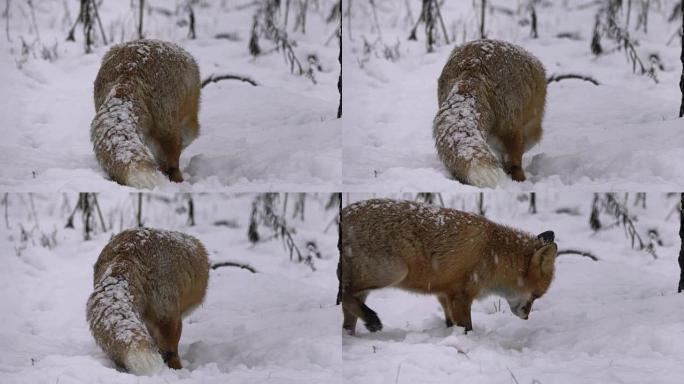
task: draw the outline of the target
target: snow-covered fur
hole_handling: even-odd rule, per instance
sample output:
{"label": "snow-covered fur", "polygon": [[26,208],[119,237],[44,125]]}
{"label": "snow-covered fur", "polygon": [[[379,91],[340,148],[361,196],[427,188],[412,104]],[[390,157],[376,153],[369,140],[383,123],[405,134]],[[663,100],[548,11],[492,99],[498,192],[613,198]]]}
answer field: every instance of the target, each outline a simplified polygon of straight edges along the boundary
{"label": "snow-covered fur", "polygon": [[361,318],[370,332],[381,330],[382,324],[376,313],[364,304],[369,291],[391,286],[421,293],[436,295],[444,310],[447,326],[456,325],[472,331],[471,306],[473,299],[491,294],[500,295],[508,301],[512,313],[526,320],[534,301],[546,292],[552,280],[557,249],[552,231],[548,231],[536,236],[494,223],[481,216],[455,210],[409,201],[397,201],[386,199],[372,199],[349,205],[342,210],[342,253],[340,263],[340,294],[344,318],[343,328],[354,334],[357,319]]}
{"label": "snow-covered fur", "polygon": [[455,47],[438,80],[438,98],[439,108],[433,123],[433,135],[439,157],[453,177],[464,183],[482,187],[494,187],[505,182],[509,173],[514,181],[525,181],[525,176],[522,167],[522,154],[538,142],[542,134],[541,122],[543,117],[546,92],[546,80],[544,67],[536,58],[519,46],[496,40],[477,40]]}
{"label": "snow-covered fur", "polygon": [[95,340],[115,363],[132,373],[142,375],[154,374],[164,367],[164,361],[171,368],[181,368],[178,346],[182,324],[182,316],[201,303],[206,292],[209,265],[206,250],[196,238],[177,232],[141,228],[127,230],[115,236],[103,249],[94,267],[94,291],[87,302],[86,317]]}
{"label": "snow-covered fur", "polygon": [[94,94],[96,114],[91,125],[91,139],[97,160],[110,178],[119,183],[139,188],[153,188],[163,183],[166,178],[162,174],[166,174],[171,181],[182,182],[183,178],[179,168],[180,152],[199,135],[198,117],[200,89],[200,78],[197,64],[190,54],[175,44],[156,40],[139,40],[115,46],[105,55],[94,85]]}

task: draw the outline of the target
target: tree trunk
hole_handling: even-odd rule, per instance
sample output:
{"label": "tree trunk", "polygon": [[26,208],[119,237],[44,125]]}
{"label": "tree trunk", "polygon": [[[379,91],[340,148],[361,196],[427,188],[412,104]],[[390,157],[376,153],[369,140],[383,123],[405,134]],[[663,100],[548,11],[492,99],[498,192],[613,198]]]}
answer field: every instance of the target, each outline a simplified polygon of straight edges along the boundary
{"label": "tree trunk", "polygon": [[536,194],[535,192],[531,192],[530,195],[530,202],[528,211],[532,214],[536,214],[537,213],[536,198]]}
{"label": "tree trunk", "polygon": [[480,192],[478,196],[478,214],[482,216],[485,216],[486,212],[484,208],[484,196],[483,192]]}
{"label": "tree trunk", "polygon": [[342,291],[342,281],[341,277],[342,267],[342,225],[341,221],[342,213],[342,195],[343,194],[339,193],[338,219],[338,240],[337,244],[339,256],[338,263],[337,272],[338,282],[339,284],[338,289],[338,293],[336,303],[336,305],[340,305],[341,301]]}
{"label": "tree trunk", "polygon": [[144,0],[139,0],[139,16],[138,33],[138,37],[139,39],[143,39],[143,24],[144,4]]}
{"label": "tree trunk", "polygon": [[84,240],[91,240],[91,235],[92,229],[91,224],[92,208],[90,202],[88,193],[81,193],[80,195],[82,200],[81,201],[83,211],[84,233]]}
{"label": "tree trunk", "polygon": [[531,37],[534,39],[538,38],[537,21],[536,7],[533,0],[530,6],[531,8]]}
{"label": "tree trunk", "polygon": [[194,204],[194,201],[191,193],[187,195],[188,199],[188,217],[187,224],[190,226],[195,226]]}
{"label": "tree trunk", "polygon": [[486,0],[481,0],[481,11],[480,30],[480,38],[483,39],[486,37],[485,34],[485,18]]}
{"label": "tree trunk", "polygon": [[682,94],[682,98],[680,106],[679,117],[684,117],[684,0],[682,0],[681,3],[682,22],[681,35],[681,49],[680,60],[682,64],[682,73],[680,79],[680,89]]}
{"label": "tree trunk", "polygon": [[337,88],[338,86],[339,100],[337,118],[342,118],[342,26],[343,18],[342,1],[340,1],[339,6],[340,19],[339,30],[339,44],[338,61],[340,65],[340,70],[339,74]]}
{"label": "tree trunk", "polygon": [[680,249],[679,256],[678,260],[680,268],[680,278],[678,288],[678,292],[682,292],[684,289],[684,193],[681,193],[680,200],[680,224],[679,235],[681,243],[680,244]]}
{"label": "tree trunk", "polygon": [[141,227],[143,226],[142,219],[142,199],[143,195],[142,193],[138,193],[138,201],[137,220],[137,227]]}

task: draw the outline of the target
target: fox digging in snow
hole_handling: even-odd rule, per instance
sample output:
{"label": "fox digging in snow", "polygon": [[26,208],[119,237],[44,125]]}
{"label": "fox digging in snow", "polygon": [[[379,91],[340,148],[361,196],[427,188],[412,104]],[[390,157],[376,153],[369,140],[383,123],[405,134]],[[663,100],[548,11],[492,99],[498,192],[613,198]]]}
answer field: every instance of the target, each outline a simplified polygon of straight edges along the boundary
{"label": "fox digging in snow", "polygon": [[200,79],[197,64],[189,53],[172,43],[155,40],[138,40],[114,46],[104,57],[94,85],[94,94],[96,114],[91,125],[91,139],[97,160],[109,177],[118,183],[138,188],[152,188],[163,183],[165,178],[159,171],[165,174],[171,181],[182,182],[183,178],[179,168],[180,153],[199,135],[198,117],[200,90]]}
{"label": "fox digging in snow", "polygon": [[545,68],[536,58],[522,48],[506,42],[494,40],[477,40],[455,47],[444,67],[438,81],[438,111],[433,124],[433,132],[439,157],[453,177],[462,182],[480,187],[494,187],[503,183],[509,174],[514,181],[525,181],[525,176],[522,167],[522,154],[540,140],[542,133],[541,122],[543,117],[546,92]]}
{"label": "fox digging in snow", "polygon": [[182,317],[201,303],[206,293],[209,266],[206,250],[196,238],[177,232],[140,228],[124,231],[113,237],[102,251],[94,267],[94,290],[87,303],[87,320],[96,342],[116,364],[135,374],[153,374],[162,369],[165,362],[170,368],[181,369],[181,364],[178,349],[182,326]]}
{"label": "fox digging in snow", "polygon": [[471,306],[474,299],[495,293],[507,299],[512,313],[523,319],[527,319],[534,301],[546,292],[552,280],[557,249],[553,232],[548,231],[536,236],[494,223],[480,216],[455,210],[407,201],[373,199],[346,206],[342,212],[342,253],[340,263],[340,295],[344,317],[343,328],[353,335],[358,317],[372,333],[383,328],[377,313],[365,305],[365,300],[371,290],[387,287],[395,287],[419,293],[436,295],[444,310],[447,326],[456,325],[472,331]]}

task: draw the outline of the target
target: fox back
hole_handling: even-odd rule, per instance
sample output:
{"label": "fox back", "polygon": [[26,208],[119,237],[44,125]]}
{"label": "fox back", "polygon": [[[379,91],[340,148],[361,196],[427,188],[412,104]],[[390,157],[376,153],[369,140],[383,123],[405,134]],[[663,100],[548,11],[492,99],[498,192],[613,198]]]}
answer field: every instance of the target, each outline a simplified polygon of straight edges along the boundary
{"label": "fox back", "polygon": [[165,364],[172,368],[181,368],[178,347],[182,324],[182,317],[202,302],[206,291],[209,267],[206,250],[196,238],[178,232],[141,228],[123,231],[112,238],[102,251],[94,267],[94,290],[87,303],[87,318],[92,333],[96,341],[116,364],[136,374],[151,374],[162,368]]}
{"label": "fox back", "polygon": [[[341,297],[344,304],[346,294],[350,315],[356,311],[363,315],[363,307],[354,302],[354,298],[364,298],[370,290],[392,286],[416,292],[437,295],[442,303],[448,323],[454,322],[470,329],[470,305],[473,299],[491,294],[498,294],[508,299],[512,312],[521,317],[527,317],[532,301],[546,292],[552,280],[556,246],[548,237],[549,231],[545,236],[539,237],[494,223],[481,216],[446,208],[441,208],[409,201],[374,199],[353,204],[343,209],[342,216]],[[353,318],[349,316],[346,329],[352,326]]]}
{"label": "fox back", "polygon": [[197,64],[190,54],[175,44],[156,40],[138,40],[114,46],[104,57],[94,85],[94,96],[96,115],[91,125],[91,138],[97,160],[110,178],[121,184],[142,188],[152,188],[162,183],[165,178],[161,173],[165,174],[171,181],[182,182],[183,178],[179,168],[180,153],[199,135],[198,117],[200,90],[200,79]]}
{"label": "fox back", "polygon": [[434,121],[433,132],[439,157],[453,176],[462,182],[482,187],[493,187],[502,183],[510,176],[517,181],[525,181],[525,176],[522,167],[522,154],[540,140],[542,133],[541,122],[543,117],[546,93],[546,79],[543,65],[536,58],[519,46],[496,40],[477,40],[456,47],[451,54],[438,80],[438,111]]}

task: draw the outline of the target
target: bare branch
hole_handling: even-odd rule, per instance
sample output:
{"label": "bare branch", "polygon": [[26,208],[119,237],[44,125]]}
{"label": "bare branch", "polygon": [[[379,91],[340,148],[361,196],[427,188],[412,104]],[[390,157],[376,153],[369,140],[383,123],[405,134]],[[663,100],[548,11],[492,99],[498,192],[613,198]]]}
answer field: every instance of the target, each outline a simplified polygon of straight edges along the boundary
{"label": "bare branch", "polygon": [[257,272],[251,265],[235,262],[228,261],[226,262],[222,262],[214,263],[211,265],[211,269],[214,270],[221,267],[236,267],[241,269],[245,269],[251,272],[252,273],[257,273]]}
{"label": "bare branch", "polygon": [[566,254],[574,254],[586,257],[591,259],[594,261],[598,261],[599,259],[591,253],[587,251],[583,251],[571,249],[567,249],[565,250],[559,250],[557,253],[558,256]]}
{"label": "bare branch", "polygon": [[254,86],[260,85],[255,81],[249,77],[231,74],[227,74],[217,75],[210,75],[202,81],[201,86],[202,88],[211,83],[217,82],[223,80],[238,80],[249,83]]}
{"label": "bare branch", "polygon": [[597,80],[592,77],[584,75],[574,74],[554,74],[547,78],[547,83],[555,82],[567,79],[578,79],[586,81],[598,86],[600,84]]}

